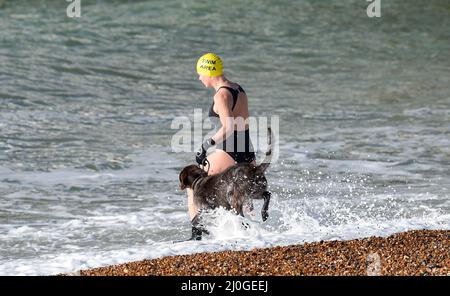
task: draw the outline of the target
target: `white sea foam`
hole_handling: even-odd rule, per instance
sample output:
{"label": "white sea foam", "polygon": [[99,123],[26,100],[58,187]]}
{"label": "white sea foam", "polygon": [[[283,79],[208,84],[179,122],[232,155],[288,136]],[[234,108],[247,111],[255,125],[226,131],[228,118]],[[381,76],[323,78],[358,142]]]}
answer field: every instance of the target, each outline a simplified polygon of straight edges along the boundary
{"label": "white sea foam", "polygon": [[[225,250],[247,250],[278,245],[300,244],[306,242],[325,240],[345,240],[370,236],[386,236],[393,233],[416,229],[450,229],[450,215],[431,210],[420,218],[383,220],[377,219],[357,219],[351,223],[346,223],[335,225],[323,225],[313,218],[300,212],[296,214],[284,213],[282,218],[276,223],[263,223],[257,220],[251,220],[237,216],[224,210],[218,210],[207,216],[209,235],[205,235],[203,241],[192,241],[177,243],[170,241],[155,242],[150,239],[137,245],[130,242],[129,246],[122,249],[101,250],[93,250],[75,245],[64,246],[64,253],[57,249],[50,254],[44,254],[29,258],[6,260],[2,260],[0,264],[0,275],[44,275],[68,272],[74,272],[78,270],[145,259],[158,258],[163,256],[176,255]],[[28,226],[22,226],[9,232],[8,237],[26,236],[30,239],[43,238],[49,239],[62,239],[65,233],[54,234],[52,238],[46,233],[40,232]],[[69,232],[79,230],[97,221],[113,227],[118,222],[127,220],[126,217],[120,217],[114,222],[105,217],[87,223],[77,220],[70,221],[64,224],[62,228]],[[34,248],[39,251],[39,244],[29,244],[27,248]],[[131,215],[127,225],[138,223]],[[280,226],[277,230],[275,226],[278,222]],[[189,233],[186,228],[186,238]],[[95,235],[90,237],[95,240]]]}
{"label": "white sea foam", "polygon": [[[164,152],[160,155],[151,149],[138,151],[130,157],[134,161],[133,166],[119,170],[105,170],[99,173],[59,169],[49,172],[17,172],[4,168],[0,168],[3,178],[16,179],[23,189],[5,194],[2,201],[5,211],[13,217],[27,217],[27,224],[19,223],[15,220],[1,226],[2,239],[0,246],[5,255],[0,259],[0,275],[47,275],[132,261],[165,256],[225,250],[242,250],[325,240],[343,240],[373,236],[386,236],[393,233],[414,229],[450,229],[450,215],[444,210],[450,206],[441,193],[417,192],[413,189],[390,187],[378,189],[372,186],[370,177],[364,176],[358,177],[359,173],[369,171],[375,176],[387,177],[397,175],[412,177],[409,173],[383,162],[341,161],[327,160],[328,169],[317,169],[317,165],[304,154],[293,154],[293,160],[308,164],[299,169],[294,164],[282,162],[271,167],[268,177],[273,193],[269,209],[270,219],[263,223],[260,216],[261,201],[255,201],[255,209],[252,216],[243,218],[221,209],[210,214],[205,218],[210,232],[202,241],[175,243],[171,242],[190,236],[184,193],[174,194],[177,183],[176,171],[170,167],[181,167],[181,162]],[[114,186],[116,192],[136,183],[143,185],[145,180],[151,180],[150,190],[161,184],[170,184],[162,192],[152,191],[134,196],[110,197],[94,191],[98,188]],[[52,192],[62,184],[67,188],[71,186],[82,186],[88,193],[66,190]],[[333,176],[333,168],[353,173]],[[32,188],[44,188],[54,194],[38,191]],[[158,170],[160,174],[152,175],[151,170]]]}

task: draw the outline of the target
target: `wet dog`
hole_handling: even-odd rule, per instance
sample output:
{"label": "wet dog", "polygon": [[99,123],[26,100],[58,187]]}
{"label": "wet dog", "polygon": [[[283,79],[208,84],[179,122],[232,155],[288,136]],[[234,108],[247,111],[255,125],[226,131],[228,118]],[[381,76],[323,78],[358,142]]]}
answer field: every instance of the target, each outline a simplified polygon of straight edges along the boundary
{"label": "wet dog", "polygon": [[201,213],[205,210],[220,207],[233,211],[237,214],[244,216],[244,205],[253,208],[253,199],[263,199],[264,201],[261,212],[262,220],[267,220],[269,203],[271,195],[267,188],[267,180],[265,176],[265,172],[271,162],[272,150],[272,133],[270,127],[268,130],[268,148],[265,158],[261,164],[255,165],[248,163],[240,163],[233,166],[218,174],[210,175],[197,165],[190,165],[185,167],[181,172],[179,176],[180,184],[180,189],[192,188],[194,203],[199,212],[192,221],[193,231],[193,235],[191,239],[201,240],[201,231],[206,232],[200,225]]}

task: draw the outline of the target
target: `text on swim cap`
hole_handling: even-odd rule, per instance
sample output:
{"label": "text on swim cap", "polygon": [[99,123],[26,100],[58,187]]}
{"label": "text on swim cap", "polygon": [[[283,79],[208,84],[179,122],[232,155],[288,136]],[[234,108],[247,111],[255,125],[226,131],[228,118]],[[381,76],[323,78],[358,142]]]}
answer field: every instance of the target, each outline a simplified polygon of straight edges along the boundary
{"label": "text on swim cap", "polygon": [[214,71],[217,69],[213,66],[205,65],[200,65],[199,68],[204,69],[210,71]]}
{"label": "text on swim cap", "polygon": [[216,63],[216,61],[214,60],[202,59],[202,63],[213,64],[215,65]]}

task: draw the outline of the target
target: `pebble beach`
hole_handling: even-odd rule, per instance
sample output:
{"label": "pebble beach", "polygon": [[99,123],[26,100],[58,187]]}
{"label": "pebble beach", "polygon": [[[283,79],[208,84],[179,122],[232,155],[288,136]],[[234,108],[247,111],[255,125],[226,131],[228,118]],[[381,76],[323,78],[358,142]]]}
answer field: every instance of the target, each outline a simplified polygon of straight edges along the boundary
{"label": "pebble beach", "polygon": [[405,276],[450,275],[450,230],[416,230],[395,234],[388,237],[372,237],[347,241],[324,241],[294,245],[251,250],[247,251],[228,251],[164,257],[158,259],[146,260],[80,271],[70,275],[93,276],[147,276],[151,275],[166,276],[265,276],[338,275],[359,276],[368,275],[394,275]]}

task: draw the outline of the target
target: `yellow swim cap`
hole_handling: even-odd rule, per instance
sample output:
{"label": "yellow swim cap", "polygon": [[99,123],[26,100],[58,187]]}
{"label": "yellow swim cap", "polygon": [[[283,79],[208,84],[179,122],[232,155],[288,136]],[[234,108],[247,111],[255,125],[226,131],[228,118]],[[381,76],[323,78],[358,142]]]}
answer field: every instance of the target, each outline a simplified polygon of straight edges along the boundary
{"label": "yellow swim cap", "polygon": [[218,55],[211,53],[207,53],[199,58],[196,68],[197,69],[197,73],[203,75],[211,77],[223,75],[223,65],[222,61]]}

